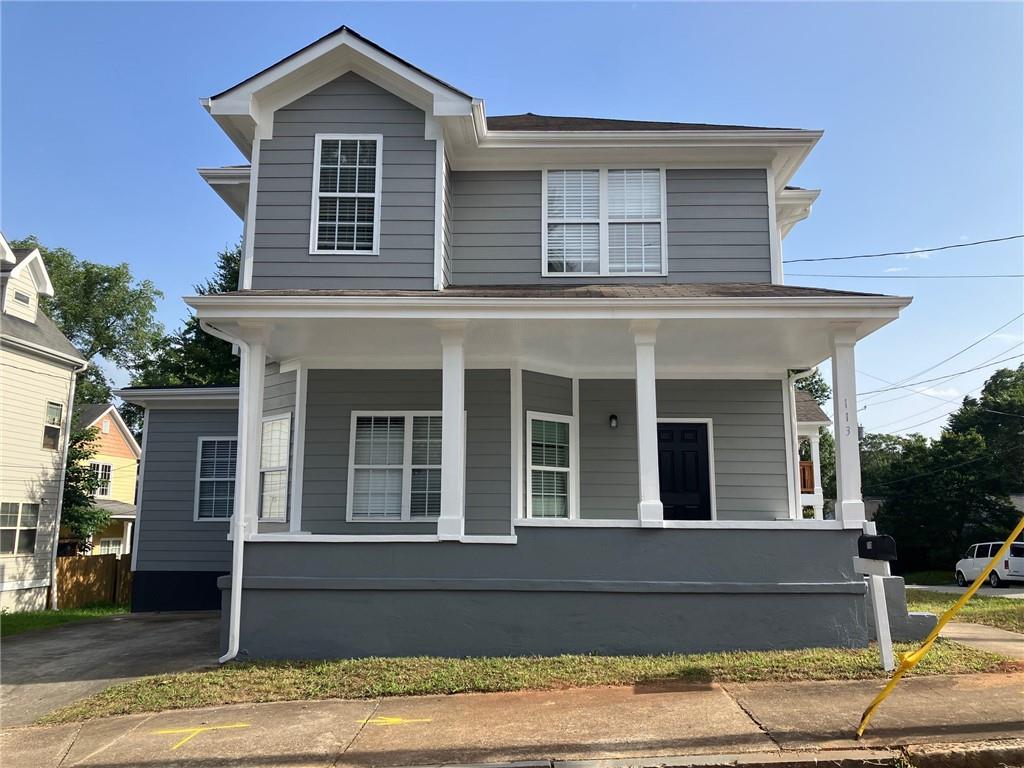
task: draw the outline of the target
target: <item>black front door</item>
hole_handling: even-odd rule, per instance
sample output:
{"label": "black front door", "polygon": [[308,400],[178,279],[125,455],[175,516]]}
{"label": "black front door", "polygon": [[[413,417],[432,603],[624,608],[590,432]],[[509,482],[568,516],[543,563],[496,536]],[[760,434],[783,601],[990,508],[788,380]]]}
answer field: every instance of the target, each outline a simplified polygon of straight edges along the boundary
{"label": "black front door", "polygon": [[707,424],[702,423],[658,423],[660,491],[666,520],[711,520],[710,483]]}

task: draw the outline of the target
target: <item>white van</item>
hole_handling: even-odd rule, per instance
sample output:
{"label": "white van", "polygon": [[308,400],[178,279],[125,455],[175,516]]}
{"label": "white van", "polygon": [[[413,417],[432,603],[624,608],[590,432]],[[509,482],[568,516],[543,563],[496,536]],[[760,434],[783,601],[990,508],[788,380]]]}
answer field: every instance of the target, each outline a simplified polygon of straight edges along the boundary
{"label": "white van", "polygon": [[[955,577],[958,585],[965,586],[974,581],[1001,547],[1004,542],[993,542],[972,545],[962,559],[957,562],[955,568]],[[1005,582],[1024,581],[1024,543],[1013,543],[1008,552],[990,573],[987,580],[990,586],[999,587]]]}

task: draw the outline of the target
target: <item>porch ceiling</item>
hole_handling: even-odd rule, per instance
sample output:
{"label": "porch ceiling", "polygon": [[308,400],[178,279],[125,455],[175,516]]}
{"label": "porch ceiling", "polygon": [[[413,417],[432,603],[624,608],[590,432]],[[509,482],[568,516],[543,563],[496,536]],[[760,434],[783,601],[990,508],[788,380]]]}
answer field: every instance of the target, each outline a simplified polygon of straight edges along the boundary
{"label": "porch ceiling", "polygon": [[890,297],[831,297],[704,301],[692,299],[665,301],[579,299],[554,302],[514,301],[493,298],[477,301],[419,301],[397,297],[302,297],[283,302],[281,297],[243,297],[238,295],[190,299],[210,332],[232,339],[263,336],[270,356],[282,362],[300,361],[310,367],[383,368],[440,368],[441,332],[454,324],[464,326],[466,367],[504,367],[516,361],[525,366],[590,376],[632,376],[636,352],[631,323],[657,320],[656,358],[659,371],[672,374],[731,375],[771,373],[816,365],[831,355],[831,334],[838,325],[855,331],[858,340],[893,320],[909,300]]}

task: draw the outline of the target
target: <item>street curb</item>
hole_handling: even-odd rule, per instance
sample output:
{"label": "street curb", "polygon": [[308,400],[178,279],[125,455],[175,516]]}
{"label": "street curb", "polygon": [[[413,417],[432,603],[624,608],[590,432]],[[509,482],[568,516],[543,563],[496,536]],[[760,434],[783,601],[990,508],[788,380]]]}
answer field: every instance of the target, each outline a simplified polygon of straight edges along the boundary
{"label": "street curb", "polygon": [[912,745],[905,747],[904,752],[911,765],[915,768],[1002,768],[1019,768],[1024,766],[1024,740],[1014,740],[1007,742],[991,742],[978,744],[964,743],[940,745]]}
{"label": "street curb", "polygon": [[[448,764],[429,766],[408,766],[404,768],[819,768],[866,768],[900,768],[903,764],[903,754],[899,751],[884,749],[857,749],[847,750],[804,752],[764,752],[709,755],[692,755],[599,759],[526,761],[495,763]],[[948,764],[935,768],[952,768]]]}

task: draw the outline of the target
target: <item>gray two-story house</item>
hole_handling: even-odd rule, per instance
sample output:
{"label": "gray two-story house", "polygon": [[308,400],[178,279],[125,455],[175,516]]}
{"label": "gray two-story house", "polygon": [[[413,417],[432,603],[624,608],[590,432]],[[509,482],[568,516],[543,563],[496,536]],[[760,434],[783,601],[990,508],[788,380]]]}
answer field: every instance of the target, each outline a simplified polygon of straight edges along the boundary
{"label": "gray two-story house", "polygon": [[[226,658],[433,654],[614,653],[866,644],[865,581],[853,571],[857,537],[866,530],[859,475],[853,350],[860,340],[897,318],[910,299],[786,285],[781,242],[818,194],[787,185],[821,135],[819,131],[533,115],[487,116],[484,104],[344,27],[202,103],[249,163],[199,171],[245,222],[241,284],[236,292],[187,298],[208,332],[238,346],[241,370],[239,388],[127,390],[121,396],[148,407],[136,545],[136,607],[184,607],[189,600],[222,601]],[[830,358],[833,366],[838,493],[835,520],[803,519],[793,378]]]}

